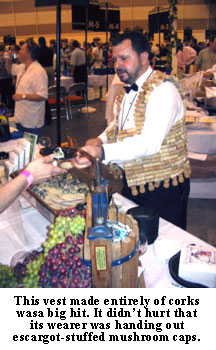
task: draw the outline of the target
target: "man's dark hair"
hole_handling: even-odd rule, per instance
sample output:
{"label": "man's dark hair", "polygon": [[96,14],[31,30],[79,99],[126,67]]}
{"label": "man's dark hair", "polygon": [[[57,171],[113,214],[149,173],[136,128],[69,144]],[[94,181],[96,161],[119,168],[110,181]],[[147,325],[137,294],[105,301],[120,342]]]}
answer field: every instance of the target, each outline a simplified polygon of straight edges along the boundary
{"label": "man's dark hair", "polygon": [[210,36],[209,40],[210,42],[214,42],[215,38],[216,38],[216,34],[214,34]]}
{"label": "man's dark hair", "polygon": [[32,60],[38,60],[39,56],[39,45],[37,45],[33,39],[34,38],[30,38],[26,40],[27,46],[27,48],[31,55]]}
{"label": "man's dark hair", "polygon": [[76,40],[75,39],[72,43],[72,45],[75,49],[76,48],[80,46],[78,41]]}
{"label": "man's dark hair", "polygon": [[38,38],[38,41],[39,45],[44,46],[46,45],[46,39],[42,36]]}
{"label": "man's dark hair", "polygon": [[130,40],[132,45],[133,50],[139,55],[144,52],[148,52],[149,56],[149,60],[151,57],[151,52],[150,45],[148,41],[144,35],[142,33],[134,31],[130,31],[132,32],[126,32],[122,34],[121,34],[114,39],[112,43],[113,46],[116,46],[120,44],[125,40]]}

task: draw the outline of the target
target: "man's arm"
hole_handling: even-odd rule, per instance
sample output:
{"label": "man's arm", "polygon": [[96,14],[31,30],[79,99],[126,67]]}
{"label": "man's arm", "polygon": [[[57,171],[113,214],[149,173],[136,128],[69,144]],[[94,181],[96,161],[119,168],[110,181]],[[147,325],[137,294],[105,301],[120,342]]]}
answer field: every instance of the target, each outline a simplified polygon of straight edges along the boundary
{"label": "man's arm", "polygon": [[15,100],[14,101],[26,100],[35,101],[43,101],[47,99],[45,98],[44,97],[37,94],[15,94],[11,97]]}
{"label": "man's arm", "polygon": [[[34,183],[42,181],[47,179],[54,175],[65,173],[65,170],[58,167],[55,167],[52,163],[54,155],[50,155],[46,157],[41,157],[33,161],[24,169],[30,172],[33,177],[33,181]],[[22,192],[26,188],[28,184],[27,178],[21,174],[14,179],[2,187],[0,189],[0,213],[9,207],[12,203]]]}

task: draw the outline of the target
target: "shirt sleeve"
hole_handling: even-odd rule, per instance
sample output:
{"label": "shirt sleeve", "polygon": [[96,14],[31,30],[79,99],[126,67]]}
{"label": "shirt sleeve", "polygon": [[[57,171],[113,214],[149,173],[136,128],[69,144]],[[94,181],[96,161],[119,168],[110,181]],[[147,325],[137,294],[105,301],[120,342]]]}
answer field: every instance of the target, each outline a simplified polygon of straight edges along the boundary
{"label": "shirt sleeve", "polygon": [[44,71],[45,72],[41,72],[40,75],[37,75],[37,79],[34,79],[33,85],[34,83],[34,88],[35,94],[36,94],[46,99],[48,98],[48,78],[46,72]]}
{"label": "shirt sleeve", "polygon": [[[136,135],[132,137],[125,138],[122,142],[118,142],[110,144],[104,144],[105,159],[107,163],[117,162],[118,163],[122,163],[130,160],[137,159],[144,156],[149,156],[158,153],[164,140],[172,126],[180,119],[183,117],[184,109],[181,97],[176,87],[171,82],[166,82],[155,88],[151,94],[146,109],[146,118],[141,135]],[[100,136],[103,141],[103,134]]]}

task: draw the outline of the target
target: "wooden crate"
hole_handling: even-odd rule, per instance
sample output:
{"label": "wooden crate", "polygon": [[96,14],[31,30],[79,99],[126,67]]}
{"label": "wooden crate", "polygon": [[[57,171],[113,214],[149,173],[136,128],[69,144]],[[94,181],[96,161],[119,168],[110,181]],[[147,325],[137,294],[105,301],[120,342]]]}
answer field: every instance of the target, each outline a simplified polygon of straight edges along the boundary
{"label": "wooden crate", "polygon": [[[128,236],[121,241],[114,243],[111,240],[105,239],[88,240],[88,228],[92,226],[92,196],[90,192],[87,199],[87,210],[84,249],[84,260],[91,260],[93,287],[100,288],[129,288],[146,287],[142,277],[138,282],[138,275],[139,253],[137,248],[139,240],[139,231],[137,221],[133,219],[133,217],[123,212],[119,212],[117,217],[117,213],[115,209],[108,209],[108,220],[117,221],[130,227],[132,231]],[[97,259],[97,251],[98,249],[101,253],[100,259],[102,260],[102,267],[98,268]],[[119,262],[116,267],[112,265],[115,261]],[[125,257],[129,257],[127,261],[123,262],[122,261]],[[129,258],[131,254],[132,258]]]}

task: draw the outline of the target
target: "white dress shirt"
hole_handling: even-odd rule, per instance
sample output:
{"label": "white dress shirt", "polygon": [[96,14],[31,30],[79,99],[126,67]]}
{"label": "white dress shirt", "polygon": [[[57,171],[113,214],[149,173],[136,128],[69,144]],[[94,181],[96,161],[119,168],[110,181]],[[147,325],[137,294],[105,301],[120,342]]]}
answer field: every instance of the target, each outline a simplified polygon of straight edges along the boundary
{"label": "white dress shirt", "polygon": [[[36,61],[33,61],[26,71],[25,69],[25,64],[12,65],[12,74],[17,76],[16,85],[16,94],[36,94],[46,99],[48,98],[48,79],[47,74],[43,67]],[[15,112],[14,114],[16,123],[19,123],[23,126],[27,128],[39,128],[44,125],[45,107],[45,101],[20,100],[15,102]]]}
{"label": "white dress shirt", "polygon": [[[110,144],[107,143],[106,131],[116,122],[113,120],[104,132],[99,137],[102,141],[105,154],[105,163],[119,163],[119,165],[130,160],[139,159],[140,157],[153,155],[159,152],[163,141],[169,132],[172,126],[183,117],[184,109],[182,99],[175,85],[167,81],[156,87],[150,95],[150,97],[146,107],[146,118],[141,135],[136,135],[132,137],[126,137],[123,141]],[[136,100],[143,84],[153,72],[150,66],[147,70],[136,82],[139,89],[138,93],[132,90],[124,96],[121,106],[119,118],[119,129],[127,129],[135,127],[133,114]]]}

